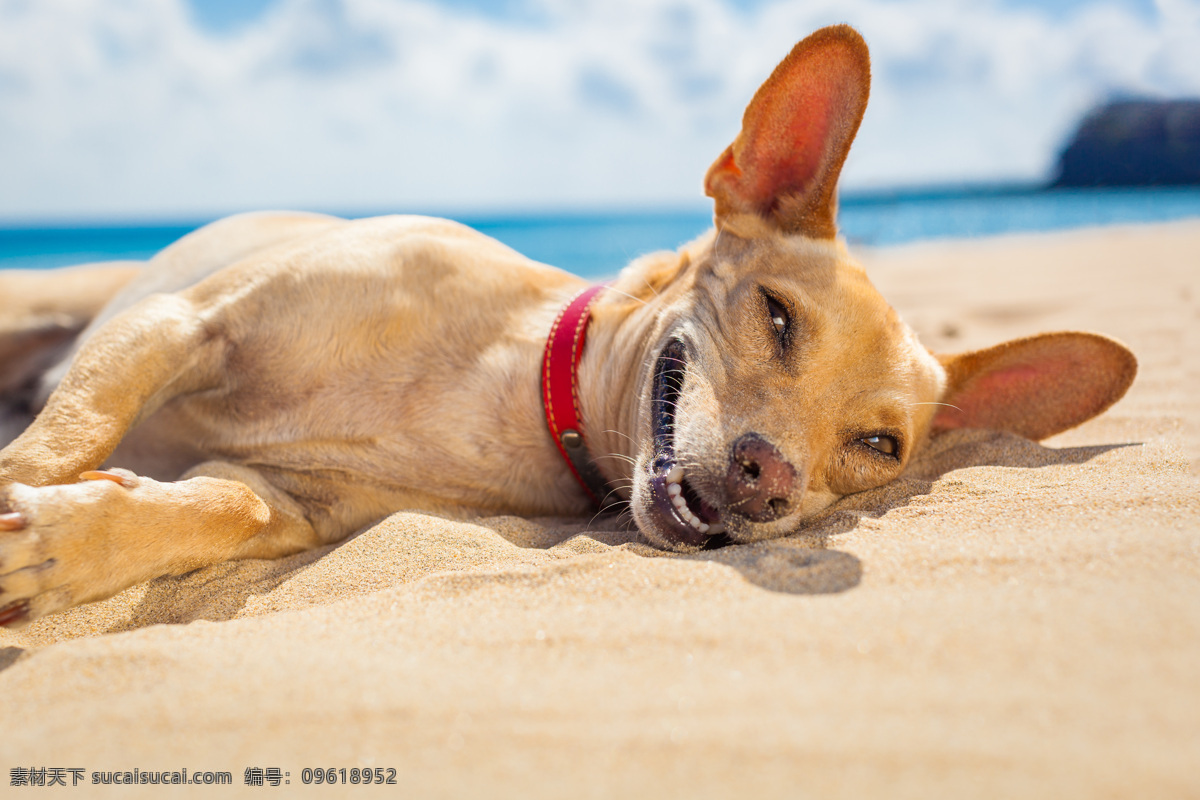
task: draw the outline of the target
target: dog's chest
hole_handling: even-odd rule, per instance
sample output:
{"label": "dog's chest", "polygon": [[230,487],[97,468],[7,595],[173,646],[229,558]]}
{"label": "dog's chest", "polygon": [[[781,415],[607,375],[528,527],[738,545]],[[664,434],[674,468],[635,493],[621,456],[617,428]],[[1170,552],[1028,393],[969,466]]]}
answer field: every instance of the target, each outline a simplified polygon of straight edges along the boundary
{"label": "dog's chest", "polygon": [[578,513],[586,507],[548,433],[541,405],[540,374],[542,346],[539,329],[550,325],[535,312],[528,321],[486,327],[469,325],[470,315],[453,324],[352,340],[369,343],[322,363],[301,357],[302,345],[295,343],[290,351],[277,340],[247,343],[235,359],[227,386],[175,399],[129,434],[111,461],[151,476],[173,479],[200,461],[217,459],[300,475],[312,475],[358,491],[367,484],[387,493],[414,493],[455,506],[480,509],[503,508],[534,514]]}

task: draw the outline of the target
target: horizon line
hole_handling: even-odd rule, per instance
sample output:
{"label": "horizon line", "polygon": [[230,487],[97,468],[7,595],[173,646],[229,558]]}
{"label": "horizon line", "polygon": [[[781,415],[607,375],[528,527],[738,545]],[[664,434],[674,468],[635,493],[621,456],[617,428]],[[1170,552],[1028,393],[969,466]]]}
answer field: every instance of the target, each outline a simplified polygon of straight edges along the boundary
{"label": "horizon line", "polygon": [[[42,217],[0,217],[0,231],[65,231],[70,230],[195,228],[227,216],[258,211],[306,211],[353,219],[396,214],[407,214],[446,218],[474,225],[490,225],[539,221],[581,222],[602,219],[614,221],[694,216],[711,213],[711,205],[706,197],[689,203],[675,202],[580,205],[575,207],[529,205],[522,207],[451,207],[375,209],[285,208],[234,208],[206,213],[171,214],[135,213],[117,215],[85,214]],[[903,202],[1101,192],[1178,191],[1200,190],[1200,185],[1059,187],[1046,182],[1020,181],[993,181],[859,188],[839,192],[840,208],[868,207]]]}

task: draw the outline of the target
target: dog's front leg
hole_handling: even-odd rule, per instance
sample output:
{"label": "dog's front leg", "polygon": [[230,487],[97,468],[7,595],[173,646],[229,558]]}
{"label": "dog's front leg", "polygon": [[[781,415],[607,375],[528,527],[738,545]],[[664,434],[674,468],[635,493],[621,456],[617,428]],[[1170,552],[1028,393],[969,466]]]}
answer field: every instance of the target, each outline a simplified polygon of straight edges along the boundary
{"label": "dog's front leg", "polygon": [[81,483],[35,487],[16,483],[3,489],[7,512],[0,517],[0,625],[21,626],[29,621],[79,604],[106,598],[128,587],[165,574],[180,574],[214,563],[236,558],[275,558],[315,546],[322,543],[296,503],[250,468],[212,461],[193,469],[180,482],[162,483],[126,471],[86,472]]}

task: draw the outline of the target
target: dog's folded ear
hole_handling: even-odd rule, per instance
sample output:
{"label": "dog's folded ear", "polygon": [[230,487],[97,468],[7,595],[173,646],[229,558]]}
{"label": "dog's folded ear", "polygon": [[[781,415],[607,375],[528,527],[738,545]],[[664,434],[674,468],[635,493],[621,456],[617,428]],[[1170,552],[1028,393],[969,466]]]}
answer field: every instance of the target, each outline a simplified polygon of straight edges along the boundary
{"label": "dog's folded ear", "polygon": [[1046,334],[1010,341],[988,349],[938,357],[947,373],[947,387],[933,425],[933,433],[956,428],[984,428],[1005,430],[1037,441],[1075,426],[1103,412],[1123,396],[1133,381],[1138,366],[1135,357],[1126,347],[1112,339],[1096,334],[1071,332]]}
{"label": "dog's folded ear", "polygon": [[820,29],[796,45],[757,92],[744,113],[742,131],[708,171],[705,181],[705,193],[714,198],[716,219],[745,212],[757,214],[787,233],[798,233],[817,238],[833,238],[836,234],[836,186],[841,169],[867,106],[870,80],[869,54],[864,40],[852,27],[841,25]]}

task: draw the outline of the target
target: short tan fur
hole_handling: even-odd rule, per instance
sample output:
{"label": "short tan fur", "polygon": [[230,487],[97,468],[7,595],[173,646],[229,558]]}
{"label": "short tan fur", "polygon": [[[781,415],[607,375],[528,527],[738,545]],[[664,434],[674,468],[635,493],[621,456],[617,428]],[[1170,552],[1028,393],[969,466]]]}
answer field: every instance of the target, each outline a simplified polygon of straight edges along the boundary
{"label": "short tan fur", "polygon": [[[145,265],[101,266],[58,275],[0,274],[0,354],[54,346],[57,366],[34,354],[0,361],[0,390],[12,418],[37,411],[36,419],[0,453],[0,624],[15,625],[112,594],[141,581],[235,558],[272,558],[335,541],[397,509],[413,508],[455,514],[575,515],[589,511],[589,502],[561,459],[544,423],[540,389],[541,350],[556,314],[585,283],[452,221],[399,216],[347,221],[317,214],[246,214],[215,223],[176,242]],[[1119,342],[1091,333],[1053,333],[958,356],[931,355],[877,292],[836,235],[836,185],[870,93],[868,48],[854,29],[835,25],[800,42],[753,97],[738,136],[706,174],[705,189],[715,202],[715,229],[675,253],[655,253],[632,262],[597,302],[580,371],[581,403],[588,447],[650,543],[680,550],[784,536],[843,495],[882,485],[898,476],[933,431],[985,425],[1040,439],[1080,423],[1118,401],[1133,379],[1137,362]],[[49,317],[70,334],[46,334]]]}

